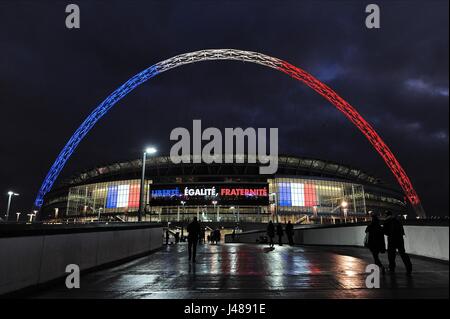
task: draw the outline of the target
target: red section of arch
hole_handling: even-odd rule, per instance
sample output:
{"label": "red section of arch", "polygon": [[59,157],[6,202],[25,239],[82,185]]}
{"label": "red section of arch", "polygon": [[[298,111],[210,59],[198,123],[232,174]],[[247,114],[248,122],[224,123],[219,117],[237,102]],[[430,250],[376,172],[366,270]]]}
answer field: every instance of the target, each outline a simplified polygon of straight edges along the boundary
{"label": "red section of arch", "polygon": [[416,207],[420,206],[420,200],[412,185],[410,180],[396,158],[388,147],[367,121],[356,111],[356,109],[343,99],[329,87],[305,71],[292,65],[284,61],[280,65],[279,70],[304,83],[321,95],[330,102],[350,120],[366,137],[376,150],[382,157],[394,175],[412,206]]}

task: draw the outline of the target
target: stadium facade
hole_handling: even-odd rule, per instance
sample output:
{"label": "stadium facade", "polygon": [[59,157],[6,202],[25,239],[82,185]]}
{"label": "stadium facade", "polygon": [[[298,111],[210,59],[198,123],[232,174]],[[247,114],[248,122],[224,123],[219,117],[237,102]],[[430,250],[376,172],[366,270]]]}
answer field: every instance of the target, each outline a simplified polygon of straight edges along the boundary
{"label": "stadium facade", "polygon": [[[272,175],[259,175],[259,165],[250,163],[245,155],[240,157],[241,163],[225,163],[221,164],[189,163],[174,164],[168,156],[147,158],[146,167],[143,221],[180,222],[189,220],[194,216],[205,222],[240,222],[265,223],[271,220],[284,222],[290,220],[295,223],[313,220],[324,222],[339,222],[344,219],[365,220],[371,212],[379,212],[390,210],[404,215],[408,209],[403,193],[371,175],[352,167],[318,159],[284,156],[278,156],[278,172]],[[40,215],[43,220],[69,220],[73,221],[116,220],[132,221],[137,219],[139,206],[142,160],[133,160],[102,166],[86,171],[66,180],[46,195]]]}

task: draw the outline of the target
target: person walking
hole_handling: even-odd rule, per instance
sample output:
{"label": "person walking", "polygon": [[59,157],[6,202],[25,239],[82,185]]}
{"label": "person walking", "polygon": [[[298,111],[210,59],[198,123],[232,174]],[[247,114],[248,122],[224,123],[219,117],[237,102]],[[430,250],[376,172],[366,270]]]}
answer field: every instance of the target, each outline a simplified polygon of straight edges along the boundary
{"label": "person walking", "polygon": [[285,231],[288,238],[288,242],[290,246],[294,245],[294,239],[293,241],[294,232],[293,225],[290,220],[285,228]]}
{"label": "person walking", "polygon": [[221,233],[219,228],[218,228],[214,231],[216,232],[215,236],[216,244],[219,244],[221,240]]}
{"label": "person walking", "polygon": [[218,231],[219,231],[216,227],[216,230],[215,228],[212,235],[213,237],[213,244],[217,245],[217,244],[219,240],[219,236]]}
{"label": "person walking", "polygon": [[204,237],[205,231],[203,225],[202,227],[201,225],[198,239],[198,243],[201,244],[205,243],[204,242]]}
{"label": "person walking", "polygon": [[196,260],[196,252],[197,244],[199,240],[200,229],[200,225],[197,220],[197,217],[194,217],[192,222],[187,226],[188,236],[188,247],[189,261],[193,260],[194,264]]}
{"label": "person walking", "polygon": [[386,214],[387,218],[385,222],[383,227],[384,233],[387,237],[388,241],[388,248],[389,272],[395,272],[396,264],[395,260],[396,258],[397,249],[406,268],[407,274],[412,274],[412,264],[408,255],[405,251],[404,243],[404,239],[403,237],[405,234],[403,226],[399,220],[389,210]]}
{"label": "person walking", "polygon": [[277,233],[279,246],[282,246],[282,239],[284,232],[283,233],[283,228],[281,224],[282,223],[278,223],[277,225],[276,232]]}
{"label": "person walking", "polygon": [[202,227],[201,238],[202,243],[206,243],[205,239],[206,235],[206,228],[204,227]]}
{"label": "person walking", "polygon": [[386,251],[384,235],[383,227],[381,225],[377,215],[373,214],[372,217],[371,223],[367,226],[365,231],[366,235],[366,239],[365,245],[371,252],[374,259],[375,264],[379,267],[383,274],[385,273],[385,268],[382,263],[379,257],[379,253],[385,253]]}
{"label": "person walking", "polygon": [[274,245],[275,227],[272,221],[269,221],[269,223],[267,229],[267,234],[269,238],[269,244],[272,249],[274,246]]}

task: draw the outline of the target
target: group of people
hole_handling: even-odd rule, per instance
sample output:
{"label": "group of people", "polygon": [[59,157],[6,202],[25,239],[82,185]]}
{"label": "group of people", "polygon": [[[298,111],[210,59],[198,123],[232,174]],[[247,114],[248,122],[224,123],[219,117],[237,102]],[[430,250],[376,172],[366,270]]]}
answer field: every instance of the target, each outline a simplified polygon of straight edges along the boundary
{"label": "group of people", "polygon": [[[375,264],[379,266],[383,273],[386,271],[379,257],[379,253],[386,253],[385,238],[386,235],[388,245],[387,249],[389,264],[389,271],[394,272],[396,267],[396,254],[398,250],[409,275],[412,271],[412,264],[408,255],[406,254],[404,244],[404,238],[405,233],[402,225],[399,219],[394,216],[391,212],[387,212],[383,224],[377,215],[372,215],[372,220],[365,230],[366,236],[364,244],[371,252],[373,256]],[[293,237],[294,233],[293,225],[290,221],[286,224],[284,230],[281,223],[275,225],[271,220],[267,227],[267,234],[270,247],[273,248],[275,235],[278,237],[278,243],[281,247],[283,243],[283,237],[286,233],[289,245],[294,245]],[[197,245],[203,233],[204,238],[204,231],[195,216],[193,220],[187,227],[188,235],[188,247],[189,261],[195,262]],[[220,230],[216,229],[208,235],[208,242],[219,243],[221,238]]]}
{"label": "group of people", "polygon": [[366,236],[364,245],[370,250],[373,256],[375,264],[379,266],[383,273],[385,272],[385,268],[382,263],[378,254],[386,252],[385,239],[385,235],[387,238],[387,249],[389,265],[389,271],[394,273],[396,266],[396,253],[398,252],[406,268],[407,273],[411,275],[412,269],[412,264],[408,255],[405,251],[404,242],[404,236],[405,234],[403,226],[398,218],[395,217],[391,212],[387,212],[386,217],[383,223],[381,223],[379,217],[373,213],[371,222],[367,227],[365,231],[366,232]]}
{"label": "group of people", "polygon": [[269,222],[267,229],[267,235],[269,240],[269,244],[272,249],[274,246],[274,238],[276,234],[278,238],[278,243],[281,247],[282,245],[283,239],[284,233],[285,233],[288,239],[289,246],[294,244],[294,239],[293,241],[294,232],[293,225],[290,220],[286,225],[284,231],[281,223],[278,223],[275,228],[274,222],[270,221]]}
{"label": "group of people", "polygon": [[221,240],[221,233],[219,228],[214,229],[216,230],[211,231],[209,235],[207,237],[208,243],[213,243],[218,244]]}

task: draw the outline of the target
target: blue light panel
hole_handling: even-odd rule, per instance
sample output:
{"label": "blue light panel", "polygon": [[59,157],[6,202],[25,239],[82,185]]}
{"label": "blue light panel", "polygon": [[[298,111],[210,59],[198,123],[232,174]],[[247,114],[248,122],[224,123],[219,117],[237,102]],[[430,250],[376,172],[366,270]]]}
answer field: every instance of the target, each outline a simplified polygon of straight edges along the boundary
{"label": "blue light panel", "polygon": [[116,185],[112,186],[109,186],[108,189],[106,205],[106,208],[117,208],[118,192],[118,186]]}
{"label": "blue light panel", "polygon": [[279,191],[278,196],[278,205],[280,206],[287,207],[291,207],[292,205],[291,191],[291,187],[290,183],[279,183],[278,186]]}

